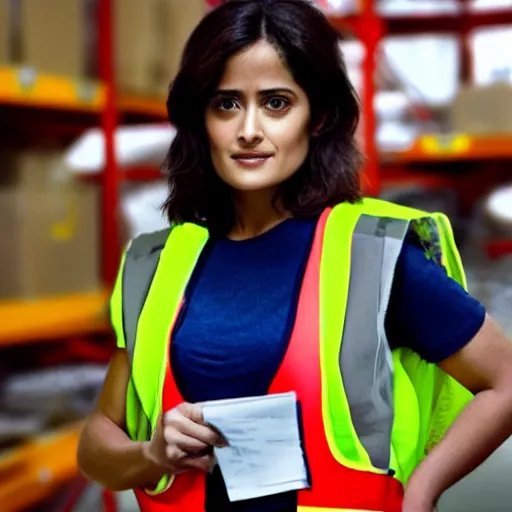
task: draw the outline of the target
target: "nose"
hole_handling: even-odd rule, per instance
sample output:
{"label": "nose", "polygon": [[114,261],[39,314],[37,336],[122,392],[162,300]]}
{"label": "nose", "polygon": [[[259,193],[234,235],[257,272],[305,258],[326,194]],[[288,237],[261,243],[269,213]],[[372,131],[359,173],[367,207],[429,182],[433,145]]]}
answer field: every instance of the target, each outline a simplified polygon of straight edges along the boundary
{"label": "nose", "polygon": [[256,106],[251,106],[246,109],[242,119],[238,139],[241,144],[252,145],[259,143],[263,138],[262,128],[261,127],[258,114],[258,110]]}

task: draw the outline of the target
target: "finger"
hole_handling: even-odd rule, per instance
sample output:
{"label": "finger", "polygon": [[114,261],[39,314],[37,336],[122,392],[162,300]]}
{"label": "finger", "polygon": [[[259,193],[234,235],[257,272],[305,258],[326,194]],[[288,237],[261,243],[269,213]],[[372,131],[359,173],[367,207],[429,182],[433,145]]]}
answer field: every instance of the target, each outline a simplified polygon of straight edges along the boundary
{"label": "finger", "polygon": [[218,436],[218,440],[215,445],[219,447],[224,447],[229,446],[229,444],[224,436],[215,426],[210,424],[204,420],[203,409],[203,405],[200,403],[191,404],[189,403],[184,403],[177,407],[182,412],[184,416],[189,418],[193,421],[199,424],[206,426],[215,432]]}
{"label": "finger", "polygon": [[206,424],[207,428],[208,427],[216,433],[218,437],[217,443],[215,445],[216,447],[221,448],[229,446],[229,443],[225,437],[219,429],[214,425],[207,423]]}
{"label": "finger", "polygon": [[165,421],[166,429],[169,428],[173,429],[185,435],[193,438],[212,446],[219,444],[221,440],[216,432],[207,426],[199,424],[184,416],[176,409],[169,412],[166,416]]}
{"label": "finger", "polygon": [[199,453],[210,448],[210,445],[195,438],[174,430],[171,435],[165,435],[166,441],[169,444],[175,444],[179,448],[189,454],[194,454]]}
{"label": "finger", "polygon": [[181,462],[180,466],[187,469],[192,469],[207,473],[209,472],[212,461],[212,455],[206,455],[201,457],[188,457]]}
{"label": "finger", "polygon": [[183,403],[168,411],[164,415],[164,425],[172,424],[181,418],[185,418],[191,421],[196,424],[205,426],[204,420],[202,414],[202,409],[192,404],[187,403]]}
{"label": "finger", "polygon": [[194,422],[200,424],[204,424],[203,410],[201,405],[188,403],[186,402],[177,406],[176,409],[184,416],[188,418]]}
{"label": "finger", "polygon": [[221,444],[221,440],[216,432],[208,427],[200,425],[191,421],[191,420],[186,419],[187,420],[181,424],[183,428],[182,433],[188,436],[196,439],[210,446],[216,446]]}
{"label": "finger", "polygon": [[180,465],[183,461],[189,457],[190,455],[176,445],[168,445],[165,450],[166,454],[166,457],[170,464],[175,465]]}

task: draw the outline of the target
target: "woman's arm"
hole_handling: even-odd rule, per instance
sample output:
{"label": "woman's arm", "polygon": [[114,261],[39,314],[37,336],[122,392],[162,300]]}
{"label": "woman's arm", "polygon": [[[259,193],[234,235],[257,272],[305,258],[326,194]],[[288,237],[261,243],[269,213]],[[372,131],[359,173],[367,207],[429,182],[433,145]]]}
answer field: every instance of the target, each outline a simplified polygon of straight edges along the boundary
{"label": "woman's arm", "polygon": [[417,468],[408,482],[404,499],[403,512],[431,512],[442,493],[478,466],[512,434],[512,344],[491,318],[486,317],[483,326],[469,343],[452,356],[439,363],[440,367],[476,395],[460,415],[440,442]]}
{"label": "woman's arm", "polygon": [[149,444],[131,441],[125,432],[126,394],[130,373],[129,363],[126,351],[122,349],[118,349],[113,356],[106,379],[95,410],[88,420],[82,433],[78,449],[78,464],[81,471],[86,477],[99,483],[105,487],[117,491],[153,485],[157,483],[167,470],[153,460],[149,453]]}
{"label": "woman's arm", "polygon": [[188,470],[208,471],[212,461],[212,446],[223,446],[224,442],[215,431],[204,424],[201,405],[185,403],[180,404],[160,418],[149,442],[134,442],[125,434],[126,393],[130,375],[130,369],[127,354],[124,349],[118,349],[113,357],[96,409],[89,418],[82,433],[78,449],[78,466],[86,477],[99,483],[106,488],[119,491],[143,487],[152,489],[165,474],[174,475]]}

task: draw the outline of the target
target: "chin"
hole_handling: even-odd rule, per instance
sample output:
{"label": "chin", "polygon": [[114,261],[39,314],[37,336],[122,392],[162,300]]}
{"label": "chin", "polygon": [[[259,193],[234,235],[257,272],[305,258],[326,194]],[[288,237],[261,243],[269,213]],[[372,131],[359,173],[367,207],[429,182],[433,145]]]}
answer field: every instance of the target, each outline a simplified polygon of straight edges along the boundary
{"label": "chin", "polygon": [[234,181],[227,184],[234,190],[240,192],[260,192],[270,190],[275,190],[280,183],[260,183],[234,182]]}
{"label": "chin", "polygon": [[251,172],[249,173],[229,173],[229,175],[219,176],[228,186],[234,190],[242,192],[256,192],[271,189],[275,189],[281,182],[274,177],[264,176],[263,173]]}

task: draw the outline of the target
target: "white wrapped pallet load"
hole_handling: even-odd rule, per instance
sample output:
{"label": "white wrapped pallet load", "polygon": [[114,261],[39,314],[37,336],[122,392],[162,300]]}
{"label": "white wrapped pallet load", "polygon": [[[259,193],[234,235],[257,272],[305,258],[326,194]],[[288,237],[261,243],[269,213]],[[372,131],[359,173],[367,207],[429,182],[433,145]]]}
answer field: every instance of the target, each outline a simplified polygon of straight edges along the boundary
{"label": "white wrapped pallet load", "polygon": [[472,34],[469,40],[472,57],[472,84],[483,86],[499,82],[512,82],[512,27],[508,26],[503,27],[483,28],[475,30]]}
{"label": "white wrapped pallet load", "polygon": [[449,13],[455,13],[460,12],[460,3],[456,0],[380,0],[378,4],[378,10],[381,14],[390,15],[444,14]]}
{"label": "white wrapped pallet load", "polygon": [[485,210],[488,217],[499,229],[504,234],[506,234],[508,238],[512,238],[512,184],[507,184],[509,185],[499,187],[490,193],[485,202]]}
{"label": "white wrapped pallet load", "polygon": [[512,7],[512,0],[470,0],[469,3],[470,10],[477,11],[487,11],[497,9],[509,8]]}
{"label": "white wrapped pallet load", "polygon": [[454,98],[458,87],[458,42],[456,36],[448,35],[416,35],[418,36],[390,37],[384,40],[382,47],[386,62],[398,79],[401,79],[403,89],[407,95],[416,100],[421,100],[427,105],[437,106],[447,104]]}
{"label": "white wrapped pallet load", "polygon": [[122,216],[124,234],[123,238],[130,239],[135,237],[141,234],[167,228],[169,223],[162,209],[168,194],[167,182],[163,181],[140,184],[129,183],[122,187],[120,198],[120,212]]}
{"label": "white wrapped pallet load", "polygon": [[[175,129],[166,124],[146,124],[148,125],[121,126],[116,129],[114,143],[117,163],[120,167],[141,166],[147,167],[154,166],[160,166],[170,145],[176,133]],[[103,132],[100,128],[86,130],[67,150],[64,157],[64,163],[68,171],[72,174],[82,175],[95,174],[103,171],[105,164],[105,142]]]}
{"label": "white wrapped pallet load", "polygon": [[[167,196],[167,185],[163,179],[156,182],[141,183],[126,183],[122,185],[120,192],[120,205],[118,213],[120,219],[123,243],[143,232],[153,231],[165,228],[169,225],[162,212],[161,207]],[[160,167],[176,132],[174,128],[164,124],[134,126],[119,126],[115,134],[115,146],[117,162],[121,168],[125,167],[140,166],[150,168]],[[64,167],[70,175],[90,175],[102,172],[105,165],[104,147],[105,143],[103,133],[98,129],[91,129],[86,132],[69,147],[64,157]]]}
{"label": "white wrapped pallet load", "polygon": [[360,4],[360,0],[315,0],[315,3],[321,7],[327,14],[332,15],[345,15],[355,14],[359,10]]}

